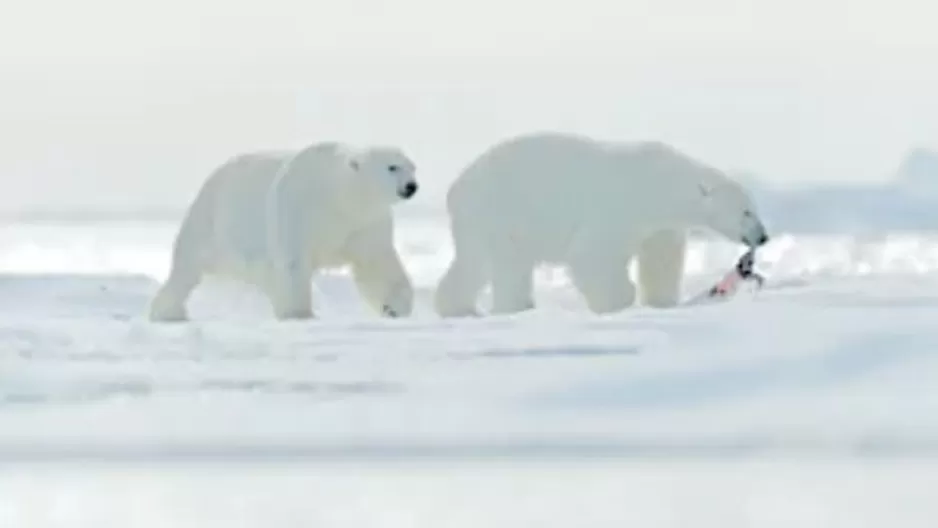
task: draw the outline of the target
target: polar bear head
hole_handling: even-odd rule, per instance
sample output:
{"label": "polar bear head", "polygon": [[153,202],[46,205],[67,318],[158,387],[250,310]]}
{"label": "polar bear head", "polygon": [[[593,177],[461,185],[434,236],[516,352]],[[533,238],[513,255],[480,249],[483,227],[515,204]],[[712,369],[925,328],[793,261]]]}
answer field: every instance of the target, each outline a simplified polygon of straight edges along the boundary
{"label": "polar bear head", "polygon": [[374,200],[383,203],[393,203],[403,200],[409,200],[415,195],[419,187],[415,177],[416,168],[414,162],[398,148],[392,147],[371,147],[348,153],[348,163],[352,173],[352,177],[358,190]]}
{"label": "polar bear head", "polygon": [[647,175],[649,181],[658,182],[651,187],[667,196],[674,197],[671,207],[689,215],[681,219],[713,230],[735,242],[739,242],[751,247],[761,246],[768,241],[768,235],[753,200],[740,183],[732,179],[722,171],[701,162],[665,143],[653,141],[647,141],[631,145],[626,149],[619,149],[627,158],[627,163],[637,172]]}
{"label": "polar bear head", "polygon": [[740,242],[750,247],[756,247],[761,246],[768,242],[769,237],[752,198],[739,183],[727,178],[721,178],[707,182],[698,182],[698,189],[704,224],[731,240]]}

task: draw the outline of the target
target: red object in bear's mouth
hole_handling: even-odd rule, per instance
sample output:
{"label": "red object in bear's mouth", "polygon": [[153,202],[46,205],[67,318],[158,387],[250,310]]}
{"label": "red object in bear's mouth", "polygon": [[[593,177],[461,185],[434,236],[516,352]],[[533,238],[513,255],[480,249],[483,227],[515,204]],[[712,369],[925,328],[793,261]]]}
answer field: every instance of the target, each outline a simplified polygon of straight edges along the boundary
{"label": "red object in bear's mouth", "polygon": [[740,274],[735,270],[728,274],[719,282],[710,289],[709,296],[723,296],[734,292],[741,278]]}
{"label": "red object in bear's mouth", "polygon": [[734,293],[740,282],[747,280],[755,280],[759,286],[763,286],[764,278],[754,271],[754,250],[750,249],[748,252],[741,256],[733,270],[728,273],[716,284],[708,291],[710,297],[730,295]]}

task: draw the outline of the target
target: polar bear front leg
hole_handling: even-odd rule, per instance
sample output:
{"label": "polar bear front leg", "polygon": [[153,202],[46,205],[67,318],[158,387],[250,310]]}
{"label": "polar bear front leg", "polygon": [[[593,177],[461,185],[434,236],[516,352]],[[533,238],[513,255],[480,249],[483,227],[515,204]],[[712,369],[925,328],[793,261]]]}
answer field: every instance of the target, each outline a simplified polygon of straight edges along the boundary
{"label": "polar bear front leg", "polygon": [[352,235],[344,248],[344,258],[349,263],[356,285],[365,301],[376,312],[391,318],[410,316],[413,310],[414,298],[414,290],[409,276],[393,243],[393,237],[387,225],[377,225],[367,227]]}
{"label": "polar bear front leg", "polygon": [[407,317],[412,313],[414,293],[412,285],[396,252],[385,250],[377,253],[373,252],[369,255],[353,254],[348,258],[356,285],[366,302],[377,312],[387,317]]}
{"label": "polar bear front leg", "polygon": [[648,237],[642,244],[638,257],[638,272],[639,294],[641,302],[646,306],[660,308],[676,306],[680,301],[681,289],[685,262],[686,242],[686,233],[682,230],[663,230]]}
{"label": "polar bear front leg", "polygon": [[635,302],[636,290],[628,274],[628,265],[632,256],[631,244],[621,244],[614,238],[588,231],[576,237],[569,253],[567,265],[569,274],[573,284],[584,298],[589,309],[594,313],[603,314],[618,312],[630,307]]}

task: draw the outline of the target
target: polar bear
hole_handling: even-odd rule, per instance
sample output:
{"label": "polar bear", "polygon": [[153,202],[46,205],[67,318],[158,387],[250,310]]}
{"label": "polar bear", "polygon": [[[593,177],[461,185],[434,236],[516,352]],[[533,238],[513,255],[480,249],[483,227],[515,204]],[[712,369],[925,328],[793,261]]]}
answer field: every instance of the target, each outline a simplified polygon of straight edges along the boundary
{"label": "polar bear", "polygon": [[757,248],[769,239],[754,202],[741,185],[719,172],[660,142],[608,142],[571,134],[544,132],[514,137],[485,151],[461,173],[447,192],[446,201],[455,256],[438,284],[434,300],[436,312],[442,317],[477,316],[476,297],[487,284],[492,286],[492,313],[513,313],[533,308],[532,277],[534,268],[542,263],[563,265],[592,313],[618,312],[634,303],[637,291],[627,272],[633,258],[637,258],[640,301],[652,307],[669,307],[679,303],[687,230],[693,227],[709,228],[736,242]]}
{"label": "polar bear", "polygon": [[394,246],[392,204],[412,198],[418,190],[415,163],[398,148],[381,146],[357,148],[338,142],[321,142],[295,151],[246,153],[230,159],[214,170],[204,183],[187,211],[174,242],[170,274],[149,305],[151,321],[178,321],[187,319],[186,300],[206,274],[231,277],[250,284],[267,294],[277,320],[313,318],[310,280],[322,268],[350,266],[359,291],[372,308],[391,318],[410,315],[413,301],[412,285]]}

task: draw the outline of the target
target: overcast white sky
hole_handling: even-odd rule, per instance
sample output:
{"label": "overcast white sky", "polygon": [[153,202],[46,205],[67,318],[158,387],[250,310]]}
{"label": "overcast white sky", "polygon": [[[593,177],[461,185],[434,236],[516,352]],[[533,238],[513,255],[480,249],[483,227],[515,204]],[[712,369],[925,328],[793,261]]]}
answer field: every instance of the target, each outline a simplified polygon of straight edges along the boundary
{"label": "overcast white sky", "polygon": [[910,146],[938,147],[938,4],[924,0],[576,0],[396,0],[167,0],[143,3],[126,0],[3,0],[0,10],[0,210],[40,207],[119,207],[185,205],[210,169],[229,155],[246,149],[294,146],[321,138],[399,143],[414,154],[428,191],[421,199],[436,201],[458,169],[482,148],[511,134],[545,128],[565,129],[608,138],[665,140],[723,168],[752,170],[776,184],[799,184],[824,181],[877,181],[889,176]]}

